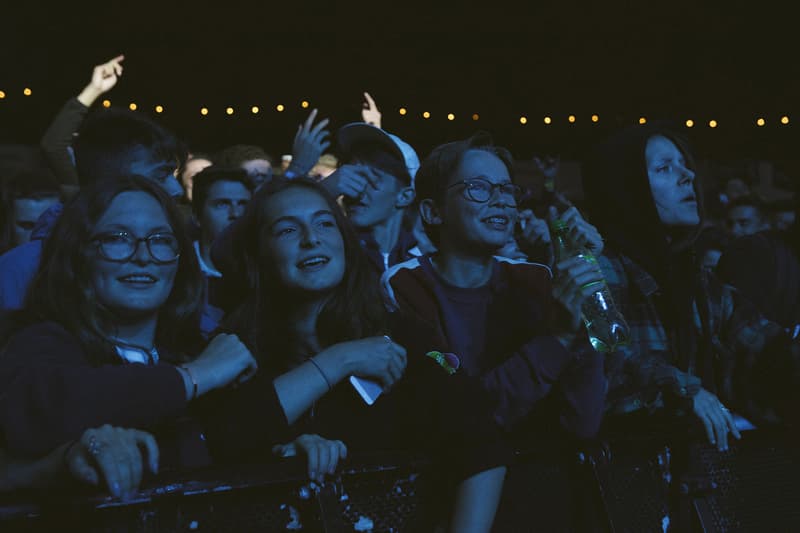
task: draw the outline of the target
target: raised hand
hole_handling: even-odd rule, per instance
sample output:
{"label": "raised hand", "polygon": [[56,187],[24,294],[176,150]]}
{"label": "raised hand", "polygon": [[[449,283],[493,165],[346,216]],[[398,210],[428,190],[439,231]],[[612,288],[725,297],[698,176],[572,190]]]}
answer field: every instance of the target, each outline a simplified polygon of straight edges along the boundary
{"label": "raised hand", "polygon": [[235,334],[220,334],[213,338],[204,351],[192,361],[184,366],[198,385],[198,397],[212,390],[224,387],[230,384],[239,384],[245,382],[253,376],[258,368],[257,362],[247,348]]}
{"label": "raised hand", "polygon": [[286,172],[300,176],[306,176],[317,163],[320,157],[330,145],[328,138],[330,134],[325,128],[329,123],[329,119],[324,119],[314,124],[319,110],[313,109],[304,123],[299,126],[293,142],[292,161]]}
{"label": "raised hand", "polygon": [[376,105],[374,100],[368,92],[364,92],[364,98],[365,100],[362,105],[362,120],[366,123],[379,128],[381,127],[381,119],[382,115]]}
{"label": "raised hand", "polygon": [[533,162],[539,173],[541,173],[544,178],[544,182],[546,190],[553,191],[555,181],[560,169],[560,156],[533,156]]}
{"label": "raised hand", "polygon": [[300,451],[308,457],[308,474],[310,479],[320,482],[324,482],[324,475],[334,473],[340,460],[346,459],[348,451],[346,446],[341,440],[329,440],[314,434],[305,434],[298,437],[292,442],[273,446],[272,453],[282,457],[289,457],[296,456]]}
{"label": "raised hand", "polygon": [[98,97],[112,89],[116,84],[121,76],[123,71],[122,62],[124,59],[124,55],[120,55],[107,62],[94,67],[90,82],[82,91],[78,98],[86,107],[90,107]]}
{"label": "raised hand", "polygon": [[67,448],[64,458],[67,469],[77,479],[93,485],[99,485],[102,480],[112,495],[124,499],[131,497],[141,483],[145,466],[153,474],[158,472],[159,450],[156,440],[151,434],[142,431],[105,425],[99,428],[86,430],[80,439]]}
{"label": "raised hand", "polygon": [[371,187],[377,190],[379,181],[381,178],[380,174],[374,169],[366,165],[358,164],[347,164],[341,166],[324,181],[323,185],[335,196],[343,195],[349,198],[356,199],[363,194],[367,187]]}

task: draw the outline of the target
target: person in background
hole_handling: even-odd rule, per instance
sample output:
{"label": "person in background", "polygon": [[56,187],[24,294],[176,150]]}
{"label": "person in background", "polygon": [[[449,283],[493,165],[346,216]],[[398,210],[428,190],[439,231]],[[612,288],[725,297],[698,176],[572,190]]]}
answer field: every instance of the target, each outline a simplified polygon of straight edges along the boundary
{"label": "person in background", "polygon": [[598,260],[614,300],[630,326],[631,338],[629,344],[606,356],[606,374],[609,381],[607,420],[627,423],[628,431],[653,419],[653,415],[667,415],[690,428],[693,424],[704,430],[708,442],[722,451],[729,449],[729,438],[741,438],[732,413],[733,409],[757,424],[768,420],[767,409],[775,406],[774,399],[755,393],[768,381],[787,395],[783,401],[792,396],[791,374],[778,376],[770,369],[754,372],[765,361],[789,362],[786,351],[776,346],[786,341],[780,326],[766,319],[737,291],[699,266],[693,246],[703,219],[702,198],[691,152],[684,138],[667,124],[651,123],[618,131],[591,152],[583,167],[583,182],[588,213],[603,235],[607,245]]}
{"label": "person in background", "polygon": [[742,195],[733,200],[728,204],[726,214],[726,219],[729,231],[735,238],[753,234],[762,231],[770,230],[770,224],[768,214],[762,201],[756,195]]}
{"label": "person in background", "polygon": [[187,202],[191,203],[193,198],[193,181],[196,174],[212,164],[211,157],[203,153],[193,152],[187,156],[186,162],[180,172],[180,180],[185,192],[184,196]]}
{"label": "person in background", "polygon": [[29,241],[33,238],[39,238],[39,234],[33,231],[41,215],[51,206],[61,201],[61,190],[58,183],[38,147],[17,146],[0,149],[0,218],[0,254]]}
{"label": "person in background", "polygon": [[199,239],[194,241],[194,247],[198,262],[206,280],[206,300],[201,319],[201,331],[206,335],[210,334],[217,326],[223,315],[216,297],[221,274],[214,264],[211,254],[212,245],[225,228],[242,216],[252,196],[252,182],[246,170],[242,168],[228,168],[212,165],[199,172],[194,178],[194,199],[192,206],[194,219],[199,227]]}
{"label": "person in background", "polygon": [[407,227],[407,211],[414,201],[414,177],[419,166],[419,159],[413,148],[396,136],[376,127],[363,123],[352,123],[342,127],[337,133],[337,138],[345,163],[321,183],[335,197],[342,197],[342,203],[350,221],[359,231],[363,245],[375,270],[380,272],[419,253],[410,227]]}

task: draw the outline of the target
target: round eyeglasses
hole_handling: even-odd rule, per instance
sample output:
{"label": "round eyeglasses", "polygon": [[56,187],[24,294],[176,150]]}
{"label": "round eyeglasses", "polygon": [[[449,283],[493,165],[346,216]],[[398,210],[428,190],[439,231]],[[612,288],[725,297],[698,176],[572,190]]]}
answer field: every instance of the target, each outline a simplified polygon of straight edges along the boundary
{"label": "round eyeglasses", "polygon": [[92,242],[97,244],[100,255],[106,260],[118,262],[124,262],[130,260],[136,253],[141,242],[145,242],[148,251],[153,260],[158,263],[168,263],[176,261],[180,255],[180,247],[176,237],[170,233],[155,233],[143,238],[137,238],[126,232],[111,232],[98,235],[93,238]]}
{"label": "round eyeglasses", "polygon": [[516,203],[521,196],[522,192],[521,187],[511,182],[497,183],[493,183],[484,178],[471,178],[473,179],[462,180],[447,187],[447,189],[462,185],[464,186],[464,191],[467,198],[475,202],[482,203],[488,202],[496,189],[500,191],[501,195],[513,198]]}

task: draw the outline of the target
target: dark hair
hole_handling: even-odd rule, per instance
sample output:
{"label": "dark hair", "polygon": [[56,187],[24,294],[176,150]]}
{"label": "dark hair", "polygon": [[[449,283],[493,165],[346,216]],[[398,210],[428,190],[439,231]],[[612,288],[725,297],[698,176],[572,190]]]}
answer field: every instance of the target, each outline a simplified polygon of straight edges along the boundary
{"label": "dark hair", "polygon": [[61,199],[61,193],[57,179],[48,165],[40,148],[32,146],[6,146],[0,148],[0,254],[4,253],[14,245],[14,201],[23,198],[41,199],[47,197],[56,197]]}
{"label": "dark hair", "polygon": [[253,192],[253,188],[252,183],[246,171],[239,167],[224,167],[216,165],[212,165],[205,168],[194,176],[192,210],[195,217],[199,220],[207,199],[208,192],[213,184],[219,181],[227,181],[236,182],[242,184],[248,191]]}
{"label": "dark hair", "polygon": [[161,126],[143,115],[119,108],[110,108],[91,113],[84,122],[74,144],[76,169],[82,185],[130,173],[129,167],[132,160],[131,151],[137,148],[144,148],[154,160],[174,161],[178,169],[184,165],[187,153],[186,148],[176,137]]}
{"label": "dark hair", "polygon": [[143,177],[135,176],[98,182],[83,190],[66,206],[45,243],[39,268],[27,296],[25,309],[29,321],[56,321],[78,338],[85,347],[89,360],[96,365],[117,362],[117,358],[106,333],[113,329],[114,318],[111,312],[99,305],[90,286],[87,248],[94,227],[117,195],[129,191],[142,191],[155,198],[162,207],[179,243],[180,257],[172,291],[159,313],[155,344],[168,355],[176,356],[199,347],[199,314],[203,299],[204,282],[192,244],[185,232],[180,213],[175,203],[159,185]]}
{"label": "dark hair", "polygon": [[260,147],[253,145],[238,144],[227,147],[223,149],[213,157],[213,162],[222,166],[231,167],[236,167],[240,166],[248,161],[259,159],[267,160],[271,166],[275,166],[274,158],[268,154]]}
{"label": "dark hair", "polygon": [[756,210],[760,218],[765,219],[767,218],[768,213],[766,204],[755,194],[748,194],[739,196],[730,201],[726,208],[726,213],[730,213],[734,208],[741,207],[751,207]]}
{"label": "dark hair", "polygon": [[[510,178],[514,181],[513,158],[508,150],[494,145],[491,136],[487,132],[479,131],[464,140],[447,143],[436,147],[421,164],[415,178],[416,195],[419,202],[429,199],[438,205],[442,205],[444,201],[446,188],[451,177],[456,171],[465,153],[472,150],[483,151],[497,156],[507,168]],[[438,246],[438,228],[429,226],[423,219],[423,226],[426,233],[434,244]]]}
{"label": "dark hair", "polygon": [[365,164],[379,169],[393,176],[402,184],[409,186],[412,180],[405,162],[394,153],[388,150],[385,144],[374,141],[366,141],[354,144],[349,151],[348,162],[358,159]]}
{"label": "dark hair", "polygon": [[[295,299],[281,284],[273,260],[264,256],[261,241],[262,230],[265,223],[265,205],[270,198],[288,189],[297,188],[308,190],[323,197],[332,212],[344,242],[345,270],[343,280],[334,290],[321,311],[317,321],[317,332],[320,343],[324,346],[386,332],[386,311],[381,298],[377,276],[369,264],[354,230],[333,197],[319,183],[307,178],[290,180],[277,178],[263,186],[250,202],[244,216],[239,222],[233,235],[232,258],[222,265],[223,279],[227,291],[231,282],[240,284],[235,289],[239,297],[239,303],[226,319],[223,328],[233,331],[261,357],[268,353],[284,353],[282,343],[286,343],[287,317]],[[281,365],[281,361],[271,361],[267,364]],[[242,269],[230,273],[230,267]]]}

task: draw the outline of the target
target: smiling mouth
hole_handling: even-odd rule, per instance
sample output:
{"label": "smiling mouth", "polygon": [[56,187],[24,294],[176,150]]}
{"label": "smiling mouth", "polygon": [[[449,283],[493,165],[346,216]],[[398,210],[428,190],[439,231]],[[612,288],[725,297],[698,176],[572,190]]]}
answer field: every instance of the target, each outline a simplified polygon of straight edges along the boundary
{"label": "smiling mouth", "polygon": [[330,262],[330,258],[326,256],[313,256],[300,261],[296,264],[297,268],[304,271],[311,270],[316,270],[322,268]]}
{"label": "smiling mouth", "polygon": [[158,282],[158,278],[149,274],[131,274],[117,278],[120,282],[133,285],[144,286],[149,286],[154,284]]}
{"label": "smiling mouth", "polygon": [[510,218],[506,216],[500,215],[495,215],[482,219],[482,223],[489,225],[492,229],[504,230],[508,226],[510,222]]}

